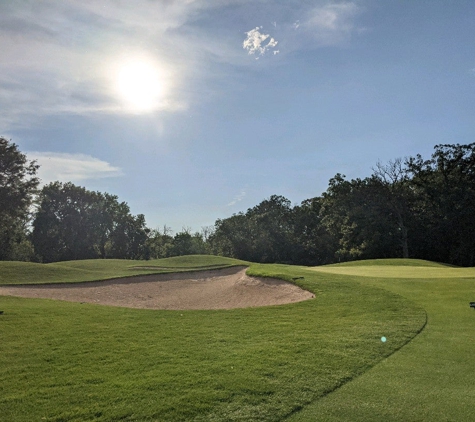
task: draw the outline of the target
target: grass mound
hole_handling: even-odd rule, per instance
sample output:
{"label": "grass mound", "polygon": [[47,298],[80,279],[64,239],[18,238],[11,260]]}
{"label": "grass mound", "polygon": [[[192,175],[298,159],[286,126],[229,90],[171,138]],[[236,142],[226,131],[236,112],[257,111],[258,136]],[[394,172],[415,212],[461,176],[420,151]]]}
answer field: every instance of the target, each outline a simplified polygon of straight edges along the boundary
{"label": "grass mound", "polygon": [[185,256],[145,261],[122,260],[114,259],[69,261],[45,264],[10,261],[0,261],[0,285],[11,284],[31,284],[77,282],[103,280],[113,278],[174,271],[189,271],[197,269],[222,268],[238,265],[247,265],[244,261],[223,257],[204,255]]}
{"label": "grass mound", "polygon": [[390,259],[380,259],[360,260],[334,264],[330,264],[323,267],[356,267],[361,266],[365,267],[372,266],[395,266],[399,267],[403,266],[418,267],[452,267],[451,265],[434,262],[425,260],[417,259],[392,258]]}

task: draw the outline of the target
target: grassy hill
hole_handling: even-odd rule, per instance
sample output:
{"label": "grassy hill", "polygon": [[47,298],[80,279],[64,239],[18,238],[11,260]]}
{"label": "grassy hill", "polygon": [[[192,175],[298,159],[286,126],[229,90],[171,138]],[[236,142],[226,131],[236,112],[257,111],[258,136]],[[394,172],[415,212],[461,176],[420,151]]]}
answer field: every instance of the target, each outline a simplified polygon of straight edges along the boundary
{"label": "grassy hill", "polygon": [[[470,420],[475,391],[471,381],[472,341],[475,317],[467,302],[475,299],[475,278],[469,270],[416,261],[361,262],[351,264],[310,268],[281,265],[249,264],[251,274],[288,279],[315,293],[316,299],[289,305],[217,311],[164,311],[121,308],[38,299],[0,297],[0,323],[2,338],[0,345],[0,414],[10,421],[185,421],[376,420]],[[195,256],[153,261],[81,261],[53,264],[1,263],[2,283],[91,280],[161,271],[180,271],[243,264],[239,261],[217,257]],[[433,278],[427,270],[436,270],[441,277]]]}
{"label": "grassy hill", "polygon": [[246,265],[246,262],[230,258],[206,255],[192,255],[145,261],[111,259],[70,261],[45,264],[11,261],[0,261],[0,285],[11,284],[30,284],[76,282],[101,280],[120,277],[166,272],[188,271],[211,268],[223,268],[238,265]]}

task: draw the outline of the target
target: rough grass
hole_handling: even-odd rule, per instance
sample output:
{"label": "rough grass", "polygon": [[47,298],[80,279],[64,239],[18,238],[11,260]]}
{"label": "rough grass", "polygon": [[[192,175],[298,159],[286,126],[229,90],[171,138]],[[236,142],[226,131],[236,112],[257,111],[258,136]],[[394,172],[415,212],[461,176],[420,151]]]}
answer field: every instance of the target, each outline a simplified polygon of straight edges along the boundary
{"label": "rough grass", "polygon": [[[408,267],[386,266],[380,268],[365,265],[363,261],[361,266],[352,268],[351,278],[362,285],[382,288],[407,298],[427,310],[428,322],[424,331],[406,346],[361,376],[345,385],[340,389],[307,407],[301,412],[295,414],[291,421],[383,421],[473,421],[473,404],[475,400],[475,385],[473,381],[473,335],[475,331],[475,313],[469,306],[469,301],[475,301],[475,269],[443,267],[438,268],[436,274],[414,265]],[[332,266],[332,273],[348,274],[348,266]],[[318,267],[314,269],[322,274],[328,274],[328,267]],[[386,274],[384,279],[374,276],[377,272]],[[402,279],[400,274],[405,268],[409,268]],[[388,344],[393,339],[388,334]],[[432,264],[425,269],[431,270]]]}
{"label": "rough grass", "polygon": [[[400,295],[367,283],[355,282],[346,275],[323,273],[302,268],[280,265],[251,265],[254,275],[277,276],[293,281],[316,294],[316,299],[291,305],[221,311],[162,311],[130,309],[38,299],[0,297],[0,308],[5,312],[0,317],[0,415],[7,421],[223,421],[279,421],[326,396],[331,397],[343,385],[385,359],[412,339],[425,326],[426,314],[422,308]],[[113,276],[112,268],[103,269],[104,262],[76,262],[63,264],[63,270],[74,268],[94,272],[98,277]],[[184,262],[182,269],[204,265],[200,258],[192,258],[193,262]],[[127,271],[131,262],[115,263],[118,272]],[[210,265],[216,265],[216,258],[203,258]],[[60,274],[49,274],[55,280],[62,278]],[[391,341],[380,342],[384,335]],[[70,281],[78,280],[70,275]]]}

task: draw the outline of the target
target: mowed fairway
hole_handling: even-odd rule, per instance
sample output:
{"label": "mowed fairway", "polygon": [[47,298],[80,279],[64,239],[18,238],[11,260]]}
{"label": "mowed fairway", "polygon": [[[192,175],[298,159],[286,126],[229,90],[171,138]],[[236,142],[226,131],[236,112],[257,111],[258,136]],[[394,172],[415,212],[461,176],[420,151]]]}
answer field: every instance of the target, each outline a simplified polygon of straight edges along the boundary
{"label": "mowed fairway", "polygon": [[[414,339],[426,323],[425,301],[415,301],[402,287],[382,288],[376,280],[318,271],[300,267],[250,264],[249,274],[291,280],[316,294],[314,299],[289,305],[214,311],[168,311],[135,309],[41,299],[0,297],[0,360],[0,419],[7,421],[279,421],[293,415],[322,421],[313,411],[315,404],[326,403],[326,415],[337,413],[340,401],[333,405],[328,400],[344,392],[345,384],[351,386],[376,370],[397,360],[427,336],[426,331]],[[2,285],[11,282],[81,281],[71,268],[77,267],[87,280],[111,278],[116,274],[105,260],[57,264],[67,275],[54,273],[44,276],[43,267],[36,267],[37,279],[27,263],[24,275],[21,263],[5,263],[10,275],[3,271]],[[160,262],[111,262],[119,275],[139,271],[136,266],[147,266],[150,272],[216,267],[243,264],[220,258],[193,257]],[[409,353],[410,360],[401,362],[406,372],[412,371],[413,354]],[[381,340],[382,335],[389,339],[385,344]],[[466,357],[460,348],[459,358]]]}
{"label": "mowed fairway", "polygon": [[[456,268],[428,262],[411,260],[376,260],[350,263],[332,266],[316,267],[315,271],[321,274],[345,274],[365,286],[375,286],[404,296],[427,311],[428,321],[424,331],[402,349],[364,374],[333,393],[314,403],[289,420],[296,421],[326,420],[332,421],[474,421],[475,385],[474,381],[475,373],[474,348],[475,332],[475,311],[469,307],[469,301],[475,301],[475,268]],[[387,336],[387,344],[392,341],[391,336]]]}

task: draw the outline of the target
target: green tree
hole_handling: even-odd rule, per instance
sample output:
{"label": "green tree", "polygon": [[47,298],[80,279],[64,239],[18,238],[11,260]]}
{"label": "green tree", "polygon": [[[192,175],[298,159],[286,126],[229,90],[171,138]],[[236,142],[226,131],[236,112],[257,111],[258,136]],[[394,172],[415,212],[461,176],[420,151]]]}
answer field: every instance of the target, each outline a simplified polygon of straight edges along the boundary
{"label": "green tree", "polygon": [[129,206],[124,202],[119,203],[116,196],[86,190],[71,183],[54,182],[44,186],[39,196],[39,206],[33,224],[32,240],[36,253],[43,262],[99,258],[117,258],[134,259],[146,256],[145,244],[148,233],[143,215],[131,216]]}
{"label": "green tree", "polygon": [[0,136],[0,260],[29,260],[32,250],[27,235],[27,231],[33,199],[39,183],[36,173],[39,166],[33,161],[28,161],[26,155],[20,152],[17,145]]}
{"label": "green tree", "polygon": [[385,165],[378,163],[375,169],[373,169],[373,175],[371,179],[371,183],[373,187],[375,198],[378,203],[381,214],[385,214],[389,216],[388,222],[395,225],[389,228],[390,232],[396,233],[396,237],[400,243],[403,258],[409,258],[409,243],[408,224],[411,219],[412,212],[411,208],[415,198],[411,186],[411,181],[408,172],[401,159],[397,159]]}
{"label": "green tree", "polygon": [[419,221],[419,239],[417,253],[419,257],[460,265],[475,266],[475,143],[465,145],[455,144],[435,145],[434,152],[429,160],[425,160],[419,155],[407,160],[408,169],[412,176],[412,188],[417,199],[413,209]]}
{"label": "green tree", "polygon": [[183,228],[181,232],[177,233],[174,237],[173,241],[172,254],[175,256],[189,255],[196,254],[204,254],[208,253],[208,249],[206,244],[201,234],[198,232],[191,234],[191,230],[188,228]]}
{"label": "green tree", "polygon": [[253,241],[253,248],[254,260],[261,262],[292,262],[292,245],[295,240],[294,237],[293,216],[291,203],[287,198],[277,195],[273,195],[247,211],[246,215],[254,232],[252,237]]}
{"label": "green tree", "polygon": [[155,259],[164,258],[172,256],[173,252],[173,238],[172,233],[170,228],[164,225],[162,232],[159,229],[151,230],[147,239],[146,244],[149,254],[150,258]]}
{"label": "green tree", "polygon": [[252,230],[251,223],[244,213],[233,214],[230,218],[216,220],[215,225],[214,233],[210,236],[209,240],[213,253],[220,255],[246,260],[254,260],[253,246],[254,240],[255,230]]}
{"label": "green tree", "polygon": [[338,241],[338,247],[335,252],[335,260],[348,260],[374,258],[384,258],[400,256],[398,234],[394,226],[394,218],[388,211],[388,205],[382,183],[375,178],[346,180],[344,175],[338,174],[329,181],[329,187],[322,197],[322,207],[321,212],[322,222],[330,234]]}
{"label": "green tree", "polygon": [[293,207],[294,221],[295,242],[292,247],[293,263],[304,265],[321,265],[330,263],[334,261],[335,252],[338,247],[337,239],[330,233],[322,222],[322,217],[321,213],[323,200],[319,197],[303,200],[300,205]]}

